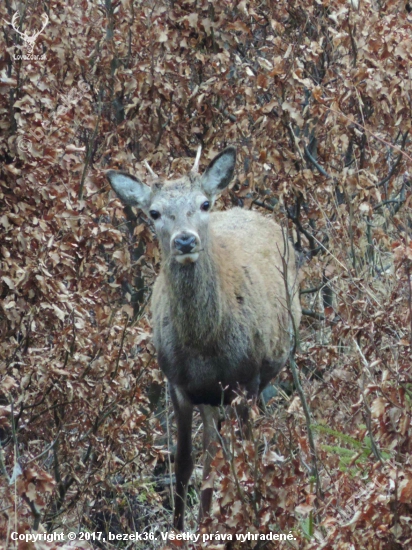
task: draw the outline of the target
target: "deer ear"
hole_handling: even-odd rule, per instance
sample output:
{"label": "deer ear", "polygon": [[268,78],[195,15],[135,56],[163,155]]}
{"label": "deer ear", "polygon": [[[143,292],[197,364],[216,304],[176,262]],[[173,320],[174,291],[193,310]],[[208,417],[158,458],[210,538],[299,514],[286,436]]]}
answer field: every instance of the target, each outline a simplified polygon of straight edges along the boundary
{"label": "deer ear", "polygon": [[208,196],[213,197],[227,187],[233,176],[236,160],[236,149],[233,147],[228,147],[216,156],[211,162],[206,170],[203,174],[201,180],[201,184],[203,189]]}
{"label": "deer ear", "polygon": [[105,174],[117,196],[118,196],[123,203],[132,206],[137,206],[143,210],[147,209],[150,203],[152,192],[151,188],[143,183],[138,179],[124,172],[112,170],[108,170]]}

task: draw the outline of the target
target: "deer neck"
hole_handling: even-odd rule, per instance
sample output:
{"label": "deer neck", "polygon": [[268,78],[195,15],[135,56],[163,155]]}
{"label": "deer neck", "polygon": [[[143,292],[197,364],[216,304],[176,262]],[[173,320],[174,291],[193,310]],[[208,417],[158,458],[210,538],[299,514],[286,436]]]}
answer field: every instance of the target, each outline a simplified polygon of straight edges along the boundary
{"label": "deer neck", "polygon": [[214,252],[213,243],[210,238],[206,241],[197,261],[188,265],[182,265],[174,261],[167,262],[165,273],[170,291],[170,302],[172,317],[175,321],[175,328],[185,345],[201,348],[210,342],[219,328],[222,318],[222,309],[221,290],[219,282],[217,257]]}

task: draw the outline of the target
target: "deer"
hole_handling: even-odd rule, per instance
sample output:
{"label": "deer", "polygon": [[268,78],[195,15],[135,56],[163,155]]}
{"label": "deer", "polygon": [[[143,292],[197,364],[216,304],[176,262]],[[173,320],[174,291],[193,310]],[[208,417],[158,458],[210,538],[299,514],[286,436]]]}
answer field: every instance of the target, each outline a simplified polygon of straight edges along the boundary
{"label": "deer", "polygon": [[287,362],[301,318],[296,262],[294,248],[285,231],[273,220],[256,211],[237,207],[224,211],[211,211],[217,198],[228,186],[234,174],[237,150],[231,145],[215,156],[203,173],[199,173],[200,147],[193,167],[185,176],[170,180],[159,178],[146,162],[152,178],[152,185],[145,184],[138,178],[123,171],[107,170],[106,175],[115,193],[125,205],[138,207],[153,223],[161,253],[161,267],[155,282],[151,299],[153,338],[159,366],[168,380],[177,428],[177,448],[175,456],[175,491],[173,525],[177,530],[183,531],[188,486],[194,465],[192,454],[192,422],[194,406],[199,409],[203,424],[203,487],[200,497],[199,522],[210,514],[213,489],[207,484],[218,438],[218,406],[230,404],[241,391],[254,401]]}

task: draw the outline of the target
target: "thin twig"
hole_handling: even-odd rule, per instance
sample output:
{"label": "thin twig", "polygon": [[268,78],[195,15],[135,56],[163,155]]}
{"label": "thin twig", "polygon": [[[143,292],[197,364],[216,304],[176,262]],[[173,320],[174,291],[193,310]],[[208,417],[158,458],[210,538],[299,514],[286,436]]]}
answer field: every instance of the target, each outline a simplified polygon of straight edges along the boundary
{"label": "thin twig", "polygon": [[402,158],[402,151],[406,144],[407,139],[409,131],[410,130],[407,130],[404,135],[402,140],[401,147],[401,152],[398,156],[390,170],[387,176],[382,180],[376,184],[376,188],[382,186],[388,182],[389,182],[392,177],[396,172]]}
{"label": "thin twig", "polygon": [[386,200],[373,207],[373,210],[376,210],[386,205],[391,204],[397,204],[397,205],[401,204],[401,202],[397,200],[393,199],[389,199],[387,200]]}
{"label": "thin twig", "polygon": [[120,400],[119,401],[115,401],[106,407],[106,412],[101,412],[102,416],[97,416],[94,424],[83,436],[82,435],[78,441],[79,443],[82,442],[88,438],[91,433],[95,434],[100,426],[108,416],[110,416],[119,404]]}
{"label": "thin twig", "polygon": [[[348,17],[348,24],[350,39],[352,48],[353,58],[353,62],[352,64],[353,68],[356,68],[357,62],[358,50],[353,30]],[[355,26],[355,31],[356,29],[356,24]]]}
{"label": "thin twig", "polygon": [[170,452],[171,438],[170,427],[168,410],[169,408],[169,385],[166,379],[166,408],[165,406],[166,412],[166,423],[167,441],[168,451],[167,455],[168,459],[168,466],[170,486],[171,503],[173,511],[175,508],[174,496],[173,483],[173,477],[171,461],[171,450]]}
{"label": "thin twig", "polygon": [[33,458],[28,461],[27,464],[29,464],[37,460],[46,454],[55,447],[61,432],[59,431],[54,441],[42,452]]}
{"label": "thin twig", "polygon": [[36,506],[35,502],[30,500],[24,493],[22,495],[23,501],[24,499],[29,506],[32,513],[34,517],[33,527],[33,531],[37,531],[39,527],[40,523],[41,515]]}
{"label": "thin twig", "polygon": [[[367,402],[365,394],[365,369],[362,369],[362,397],[366,412],[366,422],[370,438],[372,451],[376,459],[383,463],[382,457],[380,452],[374,439],[371,422],[371,411]],[[358,352],[366,369],[369,369],[369,365],[366,359],[355,338],[354,337],[353,341]]]}
{"label": "thin twig", "polygon": [[117,376],[121,355],[123,350],[123,346],[125,338],[126,330],[128,325],[129,319],[129,317],[126,312],[126,319],[124,327],[122,334],[120,346],[119,351],[117,358],[116,365],[115,369],[111,376],[112,380],[113,379]]}
{"label": "thin twig", "polygon": [[[310,409],[308,404],[301,384],[297,366],[294,359],[296,351],[296,344],[298,340],[298,331],[292,311],[292,299],[288,284],[288,264],[284,254],[279,253],[281,257],[286,297],[286,305],[291,324],[291,333],[293,337],[293,344],[289,356],[289,362],[292,373],[295,386],[301,402],[305,417],[308,436],[309,446],[311,453],[311,464],[312,462],[311,475],[314,477],[316,485],[316,492],[319,497],[323,499],[323,493],[319,473],[316,447],[313,433]],[[288,250],[287,236],[284,233],[285,246],[285,250]]]}
{"label": "thin twig", "polygon": [[321,284],[320,286],[312,288],[300,290],[300,295],[306,294],[310,294],[318,292],[324,288],[325,284]]}
{"label": "thin twig", "polygon": [[353,120],[343,113],[332,108],[324,105],[319,105],[319,106],[347,119],[353,124],[357,126],[369,134],[375,139],[379,141],[394,150],[398,152],[403,156],[407,158],[412,163],[412,157],[407,154],[398,147],[381,138],[376,135],[369,129]]}
{"label": "thin twig", "polygon": [[258,206],[265,208],[270,211],[274,212],[274,207],[265,203],[266,202],[256,199],[254,200],[253,200],[252,204],[256,204]]}
{"label": "thin twig", "polygon": [[[302,233],[307,239],[309,243],[310,253],[311,257],[317,255],[321,248],[315,246],[315,237],[308,231],[304,228],[301,222],[299,215],[293,215],[291,209],[286,206],[286,210],[287,216],[295,225],[300,233]],[[300,206],[301,196],[297,196],[297,211],[300,212]]]}
{"label": "thin twig", "polygon": [[289,128],[291,135],[293,139],[294,144],[297,150],[302,161],[304,160],[304,156],[301,150],[298,139],[294,131],[291,123],[289,122],[288,121],[287,127]]}
{"label": "thin twig", "polygon": [[0,445],[0,470],[3,475],[6,479],[8,484],[10,483],[10,476],[9,476],[5,465],[3,449],[2,445]]}
{"label": "thin twig", "polygon": [[408,306],[409,310],[410,326],[410,346],[412,346],[412,291],[411,284],[410,265],[409,260],[405,260],[407,261],[406,268],[408,284]]}
{"label": "thin twig", "polygon": [[320,173],[329,179],[333,179],[334,178],[323,169],[323,168],[316,160],[312,155],[306,145],[304,147],[304,151],[307,158],[317,169]]}
{"label": "thin twig", "polygon": [[91,139],[87,143],[87,150],[84,167],[79,188],[78,198],[80,201],[83,197],[84,184],[93,153],[94,145],[97,135],[101,117],[102,109],[102,105],[101,96],[102,90],[101,90],[98,110],[98,114],[93,132]]}
{"label": "thin twig", "polygon": [[311,310],[303,309],[302,310],[302,314],[313,318],[317,320],[325,321],[325,316],[321,313],[316,312]]}

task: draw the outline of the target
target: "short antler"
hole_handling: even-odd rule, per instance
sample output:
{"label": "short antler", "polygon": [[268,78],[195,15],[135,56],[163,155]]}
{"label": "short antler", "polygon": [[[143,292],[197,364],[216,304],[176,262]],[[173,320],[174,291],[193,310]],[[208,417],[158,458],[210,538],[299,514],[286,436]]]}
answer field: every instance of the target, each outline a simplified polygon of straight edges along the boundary
{"label": "short antler", "polygon": [[152,169],[146,159],[142,162],[153,177],[158,178],[158,176]]}
{"label": "short antler", "polygon": [[191,172],[196,174],[198,172],[200,159],[202,147],[200,146],[199,145],[197,152],[194,165],[191,171]]}

